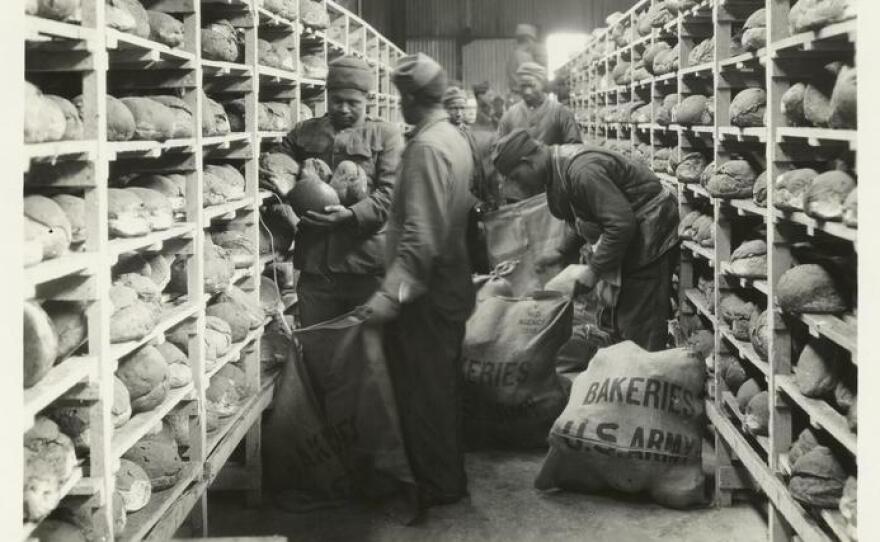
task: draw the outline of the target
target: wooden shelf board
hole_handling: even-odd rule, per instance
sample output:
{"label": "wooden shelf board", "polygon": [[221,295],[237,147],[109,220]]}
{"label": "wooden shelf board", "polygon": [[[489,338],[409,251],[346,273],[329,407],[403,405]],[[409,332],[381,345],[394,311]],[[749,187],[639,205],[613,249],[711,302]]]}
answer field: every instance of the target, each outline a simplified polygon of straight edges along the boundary
{"label": "wooden shelf board", "polygon": [[97,269],[100,258],[98,254],[90,252],[70,252],[62,256],[44,261],[24,269],[24,298],[30,298],[34,296],[36,287],[47,282],[54,281],[71,275],[78,274],[92,275]]}
{"label": "wooden shelf board", "polygon": [[201,139],[203,147],[227,148],[232,144],[242,142],[249,142],[251,138],[251,134],[244,132],[233,132],[225,135],[205,137]]}
{"label": "wooden shelf board", "polygon": [[97,153],[97,142],[94,140],[70,140],[66,141],[61,141],[38,143],[24,143],[24,154],[27,161],[45,159],[53,160],[58,158],[90,160],[94,160]]}
{"label": "wooden shelf board", "polygon": [[263,328],[262,327],[249,331],[245,339],[232,345],[231,349],[226,354],[216,361],[214,366],[210,370],[206,372],[206,379],[209,380],[219,372],[223,367],[229,363],[233,363],[239,359],[241,353],[244,349],[262,336]]}
{"label": "wooden shelf board", "polygon": [[712,323],[713,327],[717,325],[717,319],[714,314],[710,313],[707,303],[703,294],[701,291],[695,288],[685,289],[685,295],[688,300],[698,311],[702,315]]}
{"label": "wooden shelf board", "polygon": [[682,193],[690,192],[699,197],[706,199],[711,199],[711,197],[707,190],[701,185],[698,183],[679,183]]}
{"label": "wooden shelf board", "polygon": [[750,342],[740,340],[735,337],[730,327],[723,324],[720,328],[720,332],[723,338],[734,347],[739,357],[743,360],[751,364],[767,377],[770,375],[770,370],[769,363],[761,358],[755,350],[753,346]]}
{"label": "wooden shelf board", "polygon": [[788,49],[796,49],[809,50],[816,49],[819,42],[826,41],[838,38],[845,38],[850,42],[854,42],[857,30],[857,19],[850,20],[825,26],[817,31],[809,31],[797,34],[772,43],[769,46],[771,53],[777,54]]}
{"label": "wooden shelf board", "polygon": [[239,63],[202,59],[201,63],[203,75],[215,77],[221,76],[230,77],[248,77],[252,75],[252,70],[251,66]]}
{"label": "wooden shelf board", "polygon": [[73,24],[49,19],[42,17],[29,15],[25,15],[25,41],[44,41],[48,39],[61,39],[85,42],[87,50],[92,50],[97,40],[97,34],[95,29],[82,26],[78,24]]}
{"label": "wooden shelf board", "polygon": [[301,77],[300,80],[301,84],[306,87],[323,87],[326,85],[326,81],[324,80],[309,78],[305,77]]}
{"label": "wooden shelf board", "polygon": [[742,277],[735,275],[731,272],[731,267],[729,262],[722,262],[722,271],[727,275],[729,279],[735,279],[741,288],[752,289],[767,295],[769,290],[769,286],[766,279],[759,279]]}
{"label": "wooden shelf board", "polygon": [[[76,467],[69,478],[65,482],[62,486],[59,493],[59,498],[52,508],[56,508],[64,497],[70,494],[73,489],[83,478],[83,471],[81,467]],[[22,529],[22,535],[21,539],[26,541],[30,540],[33,532],[43,520],[35,522],[24,522]]]}
{"label": "wooden shelf board", "polygon": [[285,18],[268,10],[262,6],[262,1],[258,0],[256,3],[256,10],[259,16],[260,24],[265,24],[269,26],[284,27],[289,27],[291,31],[298,29],[295,21]]}
{"label": "wooden shelf board", "polygon": [[252,207],[254,203],[254,199],[251,197],[244,197],[244,198],[218,205],[207,207],[203,209],[203,220],[206,226],[213,220],[217,219],[225,215],[229,215],[247,207]]}
{"label": "wooden shelf board", "polygon": [[98,358],[94,356],[73,356],[52,367],[48,374],[33,386],[24,390],[24,407],[23,412],[24,428],[25,432],[31,427],[37,414],[77,384],[88,378],[90,374],[96,372],[98,365]]}
{"label": "wooden shelf board", "polygon": [[288,132],[276,131],[259,131],[259,138],[262,140],[266,140],[280,143],[283,138],[288,134]]}
{"label": "wooden shelf board", "polygon": [[[734,395],[729,391],[724,391],[722,395],[722,401],[727,408],[737,421],[740,428],[744,427],[745,416],[743,412],[740,411],[738,403]],[[769,454],[770,447],[769,444],[769,438],[765,436],[753,435],[749,434],[749,437],[753,438],[763,450],[765,453]]]}
{"label": "wooden shelf board", "polygon": [[345,52],[347,48],[345,46],[342,42],[329,37],[326,40],[329,47],[336,50]]}
{"label": "wooden shelf board", "polygon": [[857,452],[857,436],[849,428],[846,417],[836,411],[825,400],[808,398],[801,393],[797,386],[796,380],[793,375],[776,375],[777,387],[805,412],[809,417],[811,425],[824,429],[850,452],[855,456]]}
{"label": "wooden shelf board", "polygon": [[682,241],[682,246],[695,255],[708,261],[710,265],[714,265],[714,251],[710,248],[701,246],[693,241],[687,240]]}
{"label": "wooden shelf board", "polygon": [[194,387],[193,382],[182,387],[168,390],[165,400],[157,407],[149,411],[136,414],[125,424],[114,431],[112,439],[112,454],[113,458],[119,458],[123,455],[154,427],[175,407],[193,393]]}
{"label": "wooden shelf board", "polygon": [[802,212],[787,213],[779,209],[774,209],[774,216],[776,220],[783,220],[796,223],[806,227],[808,236],[815,236],[815,231],[821,231],[827,234],[849,242],[856,242],[858,229],[850,228],[839,222],[826,222],[820,221]]}
{"label": "wooden shelf board", "polygon": [[741,435],[729,420],[720,413],[711,402],[707,402],[706,410],[710,422],[718,433],[732,449],[741,462],[751,474],[759,486],[799,536],[802,542],[827,542],[827,537],[810,517],[806,513],[801,505],[794,500],[783,481],[773,474],[766,463]]}
{"label": "wooden shelf board", "polygon": [[196,55],[178,48],[172,48],[162,44],[130,34],[108,28],[101,31],[106,37],[106,47],[111,50],[111,64],[114,64],[112,51],[122,52],[131,51],[141,52],[145,55],[145,59],[155,61],[169,61],[185,63],[190,63],[196,61]]}
{"label": "wooden shelf board", "polygon": [[659,75],[654,78],[654,83],[663,85],[668,84],[677,83],[678,71],[673,71],[668,73]]}
{"label": "wooden shelf board", "polygon": [[187,464],[182,475],[175,485],[163,491],[153,492],[147,505],[142,509],[128,515],[125,529],[117,539],[124,542],[139,541],[147,537],[149,533],[163,517],[165,513],[178,499],[190,485],[199,478],[202,470],[200,464]]}
{"label": "wooden shelf board", "polygon": [[851,536],[849,535],[847,522],[839,510],[833,509],[821,509],[819,512],[820,516],[828,526],[832,533],[837,537],[840,542],[854,542]]}
{"label": "wooden shelf board", "polygon": [[166,230],[154,231],[144,236],[129,238],[115,238],[109,241],[109,247],[108,252],[114,261],[123,253],[141,251],[154,246],[158,246],[168,240],[182,237],[193,236],[197,226],[193,223],[175,223],[172,227]]}
{"label": "wooden shelf board", "polygon": [[282,84],[294,86],[300,83],[300,79],[297,72],[262,65],[257,68],[261,84],[265,84],[269,83],[275,85],[280,85]]}
{"label": "wooden shelf board", "polygon": [[260,269],[265,268],[269,264],[275,262],[275,256],[273,252],[268,254],[262,255],[260,257]]}
{"label": "wooden shelf board", "polygon": [[144,155],[150,157],[157,157],[166,152],[194,152],[196,145],[196,138],[183,138],[181,139],[171,139],[164,141],[143,140],[135,141],[108,142],[107,147],[108,155],[108,159],[113,160],[118,159],[119,155]]}
{"label": "wooden shelf board", "polygon": [[264,382],[259,391],[249,398],[238,412],[213,434],[209,436],[208,443],[209,454],[206,464],[207,475],[209,481],[213,480],[220,471],[234,450],[251,427],[259,420],[262,413],[270,404],[274,393],[274,381]]}
{"label": "wooden shelf board", "polygon": [[117,360],[133,352],[142,346],[150,342],[187,319],[195,315],[198,311],[199,307],[192,303],[184,303],[181,305],[170,308],[166,308],[163,312],[159,323],[150,334],[139,340],[121,343],[111,344],[111,355],[112,359]]}
{"label": "wooden shelf board", "polygon": [[757,63],[763,66],[766,62],[768,53],[766,48],[762,48],[757,51],[752,51],[728,58],[720,61],[720,67],[722,70],[729,69],[741,69],[745,67],[745,65]]}
{"label": "wooden shelf board", "polygon": [[800,314],[800,320],[808,326],[811,335],[817,338],[821,336],[833,342],[843,348],[851,352],[852,356],[853,364],[857,364],[858,339],[857,338],[857,322],[855,322],[853,317],[849,317],[849,322],[837,316],[828,314]]}
{"label": "wooden shelf board", "polygon": [[739,200],[726,200],[730,206],[736,208],[739,215],[744,216],[751,215],[760,216],[766,220],[766,208],[758,206],[752,199],[741,199]]}
{"label": "wooden shelf board", "polygon": [[684,77],[691,75],[708,78],[713,76],[714,64],[711,62],[698,65],[685,67],[680,69],[680,74]]}
{"label": "wooden shelf board", "polygon": [[778,127],[776,131],[777,135],[777,142],[804,140],[808,146],[821,147],[827,146],[830,143],[840,143],[847,144],[851,150],[857,150],[858,130],[835,129],[831,129],[807,127]]}
{"label": "wooden shelf board", "polygon": [[743,128],[735,126],[722,126],[718,128],[719,135],[720,135],[725,139],[735,139],[738,141],[753,140],[761,142],[766,142],[768,138],[768,129],[765,127],[749,127]]}

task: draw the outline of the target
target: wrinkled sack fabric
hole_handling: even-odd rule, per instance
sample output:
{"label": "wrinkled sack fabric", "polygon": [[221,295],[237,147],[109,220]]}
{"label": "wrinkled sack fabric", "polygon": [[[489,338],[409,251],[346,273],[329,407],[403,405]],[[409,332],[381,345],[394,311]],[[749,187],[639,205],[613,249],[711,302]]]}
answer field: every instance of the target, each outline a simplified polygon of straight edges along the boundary
{"label": "wrinkled sack fabric", "polygon": [[[413,481],[401,434],[397,408],[383,350],[380,328],[364,325],[361,314],[352,312],[327,322],[294,331],[294,336],[316,356],[306,363],[293,347],[276,387],[273,407],[265,423],[263,444],[268,484],[276,491],[294,489],[306,497],[303,507],[320,502],[340,501],[356,496],[376,498],[390,495]],[[314,383],[324,390],[324,397],[316,397]]]}
{"label": "wrinkled sack fabric", "polygon": [[481,300],[467,323],[463,350],[465,438],[469,445],[476,447],[532,448],[546,446],[548,429],[564,407],[567,395],[565,387],[555,369],[557,352],[569,340],[572,330],[572,305],[569,299],[558,292],[536,292],[530,296],[520,298],[492,297]]}
{"label": "wrinkled sack fabric", "polygon": [[701,440],[704,412],[702,392],[705,379],[703,361],[683,348],[651,353],[628,341],[599,351],[586,371],[575,380],[567,407],[553,425],[549,439],[551,448],[534,485],[541,490],[557,488],[591,493],[610,490],[628,493],[644,493],[660,504],[677,509],[704,503],[704,477],[701,461]]}
{"label": "wrinkled sack fabric", "polygon": [[495,211],[486,214],[484,219],[486,240],[489,254],[489,262],[492,267],[509,260],[519,260],[519,265],[506,278],[511,284],[516,295],[524,295],[532,291],[541,290],[544,284],[562,270],[561,266],[546,270],[540,274],[536,272],[534,263],[548,248],[556,246],[565,234],[566,228],[565,222],[553,217],[548,208],[545,194],[541,194],[517,203],[504,206]]}

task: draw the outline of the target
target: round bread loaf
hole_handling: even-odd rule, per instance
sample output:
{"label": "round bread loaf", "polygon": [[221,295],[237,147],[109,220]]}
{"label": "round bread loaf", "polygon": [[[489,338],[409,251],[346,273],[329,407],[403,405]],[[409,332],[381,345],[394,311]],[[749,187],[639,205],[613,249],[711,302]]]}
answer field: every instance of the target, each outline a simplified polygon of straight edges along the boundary
{"label": "round bread loaf", "polygon": [[115,476],[116,488],[122,499],[124,506],[126,512],[135,512],[145,507],[149,502],[151,494],[151,485],[150,478],[141,466],[127,459],[120,459],[120,466]]}
{"label": "round bread loaf", "polygon": [[756,51],[766,46],[767,40],[766,17],[766,11],[763,7],[753,13],[745,22],[741,42],[745,49],[751,51]]}
{"label": "round bread loaf", "polygon": [[688,66],[696,66],[714,61],[714,38],[710,37],[697,44],[691,51],[688,57]]}
{"label": "round bread loaf", "polygon": [[768,313],[765,309],[751,325],[750,330],[750,341],[759,357],[765,361],[768,359],[769,339]]}
{"label": "round bread loaf", "polygon": [[774,206],[785,211],[803,211],[805,207],[805,200],[807,191],[809,187],[818,174],[815,170],[808,168],[802,168],[784,172],[778,176],[775,186],[774,197]]}
{"label": "round bread loaf", "polygon": [[176,443],[172,439],[168,439],[157,436],[149,435],[144,437],[122,456],[138,465],[149,475],[152,491],[160,491],[171,487],[176,483],[183,468],[184,463],[179,454]]}
{"label": "round bread loaf", "polygon": [[298,163],[286,153],[276,152],[267,152],[261,154],[259,163],[260,179],[261,187],[270,189],[283,197],[287,195],[293,187],[299,174],[300,169]]}
{"label": "round bread loaf", "polygon": [[150,227],[154,231],[170,229],[174,221],[173,209],[170,201],[165,195],[158,191],[147,188],[137,187],[129,187],[125,189],[133,193],[143,201],[146,211]]}
{"label": "round bread loaf", "polygon": [[152,410],[164,401],[168,387],[168,364],[163,356],[154,346],[146,345],[120,361],[116,374],[125,385],[129,392],[131,399],[132,413],[137,413]]}
{"label": "round bread loaf", "polygon": [[139,37],[147,39],[150,37],[150,27],[148,15],[146,10],[138,0],[108,0],[107,3],[124,10],[134,18],[135,22],[135,27],[129,32]]}
{"label": "round bread loaf", "polygon": [[762,391],[762,387],[755,378],[750,378],[741,385],[737,391],[736,398],[740,411],[744,412],[752,398]]}
{"label": "round bread loaf", "polygon": [[767,249],[766,242],[760,239],[743,242],[731,255],[730,262],[730,271],[733,275],[748,278],[766,278],[767,274]]}
{"label": "round bread loaf", "polygon": [[46,416],[56,423],[61,431],[71,439],[75,448],[76,454],[80,456],[88,454],[90,447],[90,426],[91,422],[88,406],[53,406],[45,411]]}
{"label": "round bread loaf", "polygon": [[108,212],[109,228],[111,235],[119,237],[136,237],[148,234],[151,230],[147,209],[143,201],[133,192],[124,189],[108,188]]}
{"label": "round bread loaf", "polygon": [[750,399],[745,409],[744,425],[747,432],[759,436],[767,436],[769,424],[769,394],[765,391],[761,391]]}
{"label": "round bread loaf", "polygon": [[25,388],[32,387],[46,376],[58,357],[58,338],[51,319],[39,304],[31,301],[25,301],[23,315],[23,333],[24,363],[23,384]]}
{"label": "round bread loaf", "polygon": [[712,106],[708,97],[701,95],[690,95],[683,98],[677,106],[672,110],[672,122],[687,126],[694,125],[711,125],[713,121]]}
{"label": "round bread loaf", "polygon": [[174,17],[166,13],[149,9],[147,12],[150,29],[150,39],[173,48],[180,46],[184,41],[184,27],[183,23]]}
{"label": "round bread loaf", "polygon": [[796,314],[805,313],[837,313],[844,312],[848,305],[830,273],[824,268],[817,264],[806,264],[793,267],[784,273],[778,281],[776,292],[778,305],[785,311]]}
{"label": "round bread loaf", "polygon": [[48,98],[34,85],[25,80],[24,138],[24,143],[38,143],[62,140],[67,129],[67,123],[64,112],[56,102]]}
{"label": "round bread loaf", "polygon": [[174,176],[168,175],[149,174],[140,176],[129,183],[129,187],[137,186],[157,191],[164,195],[168,200],[174,212],[179,212],[184,210],[186,202],[185,197],[185,177],[182,182],[176,182]]}
{"label": "round bread loaf", "polygon": [[39,242],[42,247],[42,259],[51,259],[60,256],[68,251],[72,238],[72,226],[63,209],[54,201],[47,197],[39,195],[29,195],[24,198],[25,240],[31,240]]}
{"label": "round bread loaf", "polygon": [[77,302],[55,301],[50,300],[43,303],[43,308],[52,320],[52,328],[56,331],[58,352],[57,359],[61,360],[71,355],[87,341],[88,336],[87,321],[83,305]]}
{"label": "round bread loaf", "polygon": [[856,189],[856,181],[844,171],[832,170],[815,176],[806,191],[804,198],[804,209],[808,215],[823,221],[839,221],[843,220],[845,202],[849,194]]}
{"label": "round bread loaf", "polygon": [[824,346],[819,342],[814,340],[809,342],[801,353],[794,369],[795,379],[799,390],[804,396],[812,398],[822,398],[831,394],[835,389],[839,381],[839,365],[842,361],[837,359],[833,350]]}
{"label": "round bread loaf", "polygon": [[748,88],[739,92],[731,102],[729,111],[732,125],[740,127],[757,127],[764,126],[765,122],[767,94],[765,90],[761,88]]}
{"label": "round bread loaf", "polygon": [[154,95],[149,98],[169,108],[174,116],[174,121],[172,127],[171,137],[176,138],[186,138],[193,137],[194,132],[193,125],[193,110],[184,100],[178,97],[169,95]]}
{"label": "round bread loaf", "polygon": [[754,184],[757,178],[758,174],[746,160],[731,160],[716,168],[706,184],[706,188],[712,197],[727,199],[736,199],[751,198],[754,190]]}
{"label": "round bread loaf", "polygon": [[170,108],[149,97],[126,97],[121,99],[122,103],[130,110],[135,120],[135,129],[134,140],[150,140],[163,141],[174,137],[177,121],[176,113]]}
{"label": "round bread loaf", "polygon": [[53,509],[61,495],[60,491],[63,485],[71,475],[76,465],[76,458],[73,444],[69,437],[62,433],[54,422],[40,415],[35,421],[34,426],[24,434],[24,476],[23,499],[25,520],[37,520],[43,518]]}
{"label": "round bread loaf", "polygon": [[83,138],[84,134],[84,124],[76,107],[69,99],[54,95],[44,95],[44,97],[54,103],[62,112],[65,118],[65,130],[61,139],[66,140],[78,140]]}
{"label": "round bread loaf", "polygon": [[201,30],[201,42],[202,54],[205,59],[232,62],[237,61],[239,56],[239,45],[236,30],[229,21],[224,20],[220,20],[209,25]]}
{"label": "round bread loaf", "polygon": [[793,464],[791,477],[789,481],[789,489],[793,497],[802,503],[820,508],[837,508],[841,497],[847,476],[846,472],[835,457],[829,448],[819,445],[806,452]]}
{"label": "round bread loaf", "polygon": [[64,212],[68,219],[71,225],[71,243],[77,244],[86,241],[85,210],[85,203],[84,198],[78,196],[67,194],[57,194],[51,198]]}
{"label": "round bread loaf", "polygon": [[808,124],[805,114],[804,107],[804,95],[806,91],[806,84],[799,82],[792,85],[782,96],[782,111],[786,121],[789,126],[804,126]]}
{"label": "round bread loaf", "polygon": [[829,124],[831,128],[840,129],[857,129],[857,75],[856,68],[849,66],[843,66],[837,78],[831,97],[831,114]]}
{"label": "round bread loaf", "polygon": [[114,375],[114,396],[111,411],[112,424],[115,428],[119,428],[129,421],[132,414],[132,410],[129,391],[123,382],[118,377]]}
{"label": "round bread loaf", "polygon": [[[202,92],[202,133],[204,137],[227,135],[231,130],[231,122],[223,106],[206,95]],[[236,131],[244,131],[244,124]]]}

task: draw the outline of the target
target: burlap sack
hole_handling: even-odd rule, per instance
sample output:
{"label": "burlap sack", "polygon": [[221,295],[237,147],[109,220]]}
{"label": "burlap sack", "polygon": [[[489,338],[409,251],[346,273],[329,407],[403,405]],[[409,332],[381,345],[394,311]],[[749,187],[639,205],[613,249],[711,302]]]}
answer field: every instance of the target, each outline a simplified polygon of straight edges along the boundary
{"label": "burlap sack", "polygon": [[557,350],[570,338],[572,327],[572,306],[570,301],[558,292],[537,292],[531,296],[519,298],[493,297],[482,300],[468,322],[463,348],[465,431],[467,441],[473,446],[498,446],[516,448],[530,448],[544,446],[549,428],[564,406],[567,395],[554,367]]}
{"label": "burlap sack", "polygon": [[551,430],[549,438],[551,449],[535,482],[535,487],[542,490],[554,488],[590,492],[611,490],[629,493],[644,493],[660,504],[678,509],[704,503],[704,476],[701,464],[701,439],[704,409],[702,396],[705,374],[702,360],[684,348],[650,353],[627,341],[602,350],[594,357],[588,369],[575,380],[568,405]]}
{"label": "burlap sack", "polygon": [[539,289],[563,268],[559,267],[544,270],[540,275],[534,265],[536,260],[549,249],[555,247],[566,231],[566,223],[552,216],[547,206],[545,193],[510,205],[504,206],[495,211],[486,214],[484,218],[485,233],[489,256],[489,265],[494,266],[509,260],[519,260],[519,264],[506,278],[511,284],[516,295],[523,295]]}

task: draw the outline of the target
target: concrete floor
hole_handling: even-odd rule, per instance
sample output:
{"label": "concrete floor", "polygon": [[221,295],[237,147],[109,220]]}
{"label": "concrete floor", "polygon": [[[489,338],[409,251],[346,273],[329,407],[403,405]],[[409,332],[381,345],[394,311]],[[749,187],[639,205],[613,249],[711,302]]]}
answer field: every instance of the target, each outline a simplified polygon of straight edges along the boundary
{"label": "concrete floor", "polygon": [[606,497],[557,492],[544,494],[532,489],[533,480],[541,465],[544,453],[512,453],[482,452],[467,455],[470,499],[455,505],[430,509],[427,521],[419,527],[402,527],[378,512],[352,508],[317,511],[306,514],[289,514],[269,505],[257,510],[244,509],[239,495],[211,495],[209,503],[210,536],[232,536],[285,535],[292,542],[343,542],[366,541],[399,542],[420,541],[441,542],[502,541],[506,542],[557,541],[624,542],[669,541],[753,542],[766,540],[766,523],[754,508],[744,505],[723,509],[710,508],[688,511],[675,511],[645,502],[626,502]]}

